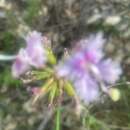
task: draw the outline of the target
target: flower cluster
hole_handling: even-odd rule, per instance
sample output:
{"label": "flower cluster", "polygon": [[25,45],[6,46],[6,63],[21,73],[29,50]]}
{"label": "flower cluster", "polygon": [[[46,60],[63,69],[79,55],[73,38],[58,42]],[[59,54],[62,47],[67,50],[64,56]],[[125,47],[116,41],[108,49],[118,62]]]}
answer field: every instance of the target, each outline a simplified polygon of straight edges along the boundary
{"label": "flower cluster", "polygon": [[12,73],[15,78],[17,78],[21,75],[25,73],[26,71],[30,69],[31,65],[32,66],[36,68],[40,68],[44,67],[44,65],[46,61],[46,56],[45,52],[44,45],[43,46],[44,41],[42,36],[41,33],[34,31],[30,33],[29,33],[27,37],[25,38],[26,42],[26,47],[19,50],[19,51],[13,64],[12,69]]}
{"label": "flower cluster", "polygon": [[76,91],[78,95],[84,102],[89,103],[99,99],[100,95],[100,91],[98,90],[103,89],[106,93],[107,89],[107,86],[116,82],[121,74],[121,68],[119,64],[119,63],[112,61],[112,59],[104,59],[103,46],[105,42],[105,41],[103,38],[103,37],[102,33],[98,33],[98,34],[90,36],[89,38],[81,40],[77,43],[79,44],[78,48],[75,49],[77,50],[73,52],[71,56],[64,61],[64,64],[60,64],[57,68],[57,72],[59,76],[64,77],[65,77],[72,82]]}
{"label": "flower cluster", "polygon": [[[51,65],[51,69],[46,65],[44,72],[38,72],[40,78],[47,77],[45,78],[50,78],[47,83],[45,84],[46,88],[45,87],[40,90],[50,90],[51,100],[52,101],[57,92],[60,88],[59,85],[58,87],[60,81],[62,88],[66,89],[66,91],[72,95],[73,95],[73,89],[71,86],[71,82],[78,96],[86,103],[90,103],[99,99],[101,90],[107,93],[108,93],[108,86],[116,82],[119,78],[122,72],[121,69],[120,65],[118,62],[114,62],[111,58],[106,59],[104,56],[103,47],[105,43],[105,40],[102,33],[97,33],[96,35],[92,35],[89,37],[85,39],[83,39],[77,42],[77,46],[74,51],[73,50],[71,55],[70,55],[65,59],[57,65],[56,64],[56,60],[54,55],[53,55],[51,50],[47,51],[45,47],[45,45],[43,45],[45,38],[42,37],[41,33],[34,31],[33,31],[25,38],[26,42],[26,47],[19,50],[18,55],[17,55],[12,67],[12,72],[13,76],[17,78],[23,74],[32,67],[39,68],[40,68],[44,67],[47,61],[50,61]],[[34,89],[34,94],[35,92],[39,92],[38,88]],[[51,80],[50,80],[52,77],[53,81]],[[113,94],[113,90],[111,93]],[[57,80],[59,81],[54,81]],[[54,87],[49,87],[52,86]],[[49,85],[48,84],[49,81]]]}

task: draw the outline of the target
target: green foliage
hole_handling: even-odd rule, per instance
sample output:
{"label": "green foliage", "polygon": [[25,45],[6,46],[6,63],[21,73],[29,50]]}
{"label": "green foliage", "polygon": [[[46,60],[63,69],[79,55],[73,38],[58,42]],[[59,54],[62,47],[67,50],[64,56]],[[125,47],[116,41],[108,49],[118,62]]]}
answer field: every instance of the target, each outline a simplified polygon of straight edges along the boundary
{"label": "green foliage", "polygon": [[0,75],[0,82],[1,86],[2,84],[9,87],[11,86],[12,87],[19,87],[21,85],[21,81],[19,80],[14,79],[11,74],[10,69],[6,68]]}
{"label": "green foliage", "polygon": [[91,130],[91,129],[94,130],[99,130],[103,129],[106,130],[110,130],[108,126],[106,125],[108,124],[106,124],[102,121],[98,119],[91,115],[88,115],[87,118],[84,119],[84,122],[87,128]]}
{"label": "green foliage", "polygon": [[0,49],[2,49],[3,53],[7,53],[8,54],[12,52],[14,53],[14,52],[18,46],[15,46],[15,41],[16,43],[15,38],[15,37],[13,33],[9,31],[6,31],[1,34],[0,35]]}
{"label": "green foliage", "polygon": [[34,20],[38,15],[39,9],[40,11],[40,7],[41,3],[40,5],[41,0],[27,0],[27,7],[25,11],[25,14],[24,19],[28,24],[32,24]]}

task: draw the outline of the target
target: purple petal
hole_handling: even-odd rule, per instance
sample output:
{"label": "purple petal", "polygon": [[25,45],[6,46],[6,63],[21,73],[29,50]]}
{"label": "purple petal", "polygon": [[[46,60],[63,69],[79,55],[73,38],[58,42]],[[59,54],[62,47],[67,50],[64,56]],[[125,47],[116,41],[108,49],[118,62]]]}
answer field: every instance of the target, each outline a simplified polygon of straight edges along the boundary
{"label": "purple petal", "polygon": [[21,75],[25,73],[29,68],[28,59],[28,57],[25,50],[24,49],[20,49],[19,53],[18,54],[14,63],[13,64],[12,69],[12,73],[13,77],[17,78]]}
{"label": "purple petal", "polygon": [[29,46],[26,50],[29,58],[29,64],[37,68],[39,68],[43,67],[46,61],[46,56],[45,51],[43,47],[44,46],[42,46],[38,45],[40,46],[30,47],[29,49]]}
{"label": "purple petal", "polygon": [[98,65],[99,70],[102,77],[104,81],[106,81],[108,83],[114,83],[120,78],[121,72],[122,74],[121,68],[119,64],[119,63],[114,62],[110,59],[106,59],[108,60],[101,61]]}
{"label": "purple petal", "polygon": [[98,85],[94,79],[88,75],[85,75],[85,76],[75,82],[74,86],[76,90],[77,93],[82,100],[86,103],[88,103],[98,100],[99,96],[99,90]]}
{"label": "purple petal", "polygon": [[103,53],[103,46],[105,42],[104,38],[103,40],[103,35],[102,33],[98,33],[95,35],[93,35],[86,39],[80,41],[81,47],[82,45],[82,51],[83,49],[84,53],[86,60],[87,60],[93,63],[96,63],[100,61],[104,54]]}
{"label": "purple petal", "polygon": [[55,67],[55,71],[56,71],[58,77],[67,77],[70,73],[70,66],[66,64],[62,64],[60,63],[59,65]]}
{"label": "purple petal", "polygon": [[38,44],[41,44],[43,39],[42,34],[40,32],[34,31],[32,32],[30,32],[26,38],[25,41],[26,39],[27,46],[34,46]]}
{"label": "purple petal", "polygon": [[34,31],[28,35],[26,39],[27,44],[26,51],[28,55],[29,59],[29,64],[37,68],[40,68],[44,66],[46,59],[45,49],[44,48],[42,42],[44,42],[41,33]]}
{"label": "purple petal", "polygon": [[95,35],[90,36],[90,39],[89,37],[88,42],[87,49],[91,51],[91,50],[95,50],[99,51],[103,49],[103,46],[105,42],[105,38],[104,40],[103,35],[102,33],[98,33]]}

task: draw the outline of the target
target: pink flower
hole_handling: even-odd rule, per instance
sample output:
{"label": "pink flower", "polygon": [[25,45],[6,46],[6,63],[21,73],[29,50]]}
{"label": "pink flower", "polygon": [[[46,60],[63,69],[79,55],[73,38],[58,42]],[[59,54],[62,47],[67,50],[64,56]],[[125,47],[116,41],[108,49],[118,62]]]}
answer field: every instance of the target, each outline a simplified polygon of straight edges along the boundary
{"label": "pink flower", "polygon": [[41,34],[41,33],[34,31],[30,33],[29,33],[26,38],[26,45],[27,45],[24,49],[20,49],[20,51],[18,53],[17,58],[16,58],[12,67],[12,72],[13,76],[18,78],[18,77],[26,72],[31,66],[36,68],[40,68],[44,67],[46,60],[47,60],[44,47],[43,44],[44,40],[43,42],[43,38]]}
{"label": "pink flower", "polygon": [[29,59],[29,64],[37,68],[39,68],[43,67],[46,61],[46,57],[45,50],[43,44],[44,40],[43,42],[43,38],[41,34],[41,33],[35,31],[31,32],[27,37],[26,40],[27,44],[26,51],[28,55]]}
{"label": "pink flower", "polygon": [[91,36],[87,39],[86,39],[79,41],[80,46],[79,47],[76,52],[75,50],[72,55],[66,60],[56,68],[58,76],[64,77],[72,82],[76,91],[79,96],[84,102],[89,103],[99,99],[100,93],[100,85],[102,84],[107,87],[108,84],[115,83],[119,78],[121,74],[121,68],[119,64],[114,62],[110,59],[105,60],[104,58],[103,47],[105,40],[104,41],[103,36],[101,33],[97,33],[99,34]]}

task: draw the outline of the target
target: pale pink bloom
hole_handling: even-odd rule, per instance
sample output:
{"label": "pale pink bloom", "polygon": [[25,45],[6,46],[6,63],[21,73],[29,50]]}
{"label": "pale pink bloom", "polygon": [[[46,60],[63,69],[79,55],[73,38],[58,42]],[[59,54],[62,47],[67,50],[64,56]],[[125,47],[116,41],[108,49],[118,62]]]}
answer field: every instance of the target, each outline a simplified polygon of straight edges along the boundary
{"label": "pale pink bloom", "polygon": [[106,60],[102,58],[104,58],[103,47],[105,40],[104,41],[103,36],[100,32],[99,34],[93,35],[88,38],[84,39],[80,41],[79,42],[80,45],[78,49],[72,53],[72,54],[68,59],[64,61],[64,64],[60,64],[58,69],[58,66],[57,69],[57,74],[62,77],[65,77],[66,79],[71,81],[74,85],[74,87],[76,91],[79,96],[84,102],[89,103],[99,99],[101,87],[100,85],[103,84],[107,87],[110,84],[114,83],[120,78],[121,72],[121,68],[119,63],[116,63],[111,60],[112,59]]}
{"label": "pale pink bloom", "polygon": [[41,33],[34,31],[32,32],[27,36],[26,41],[27,44],[26,51],[28,55],[29,59],[29,64],[37,68],[45,67],[44,66],[44,65],[47,59],[46,56],[46,54],[43,44],[44,43],[43,38],[41,34]]}
{"label": "pale pink bloom", "polygon": [[43,37],[42,37],[41,33],[34,31],[30,33],[29,33],[26,38],[26,47],[24,49],[20,49],[20,51],[19,51],[15,60],[12,67],[12,72],[13,76],[18,78],[19,76],[23,74],[31,67],[40,68],[44,67],[45,63],[47,59],[45,52]]}
{"label": "pale pink bloom", "polygon": [[105,59],[107,60],[102,60],[102,61],[98,63],[98,67],[100,74],[102,78],[106,83],[111,84],[115,83],[119,78],[119,76],[120,76],[122,72],[120,64],[111,60],[112,59]]}

